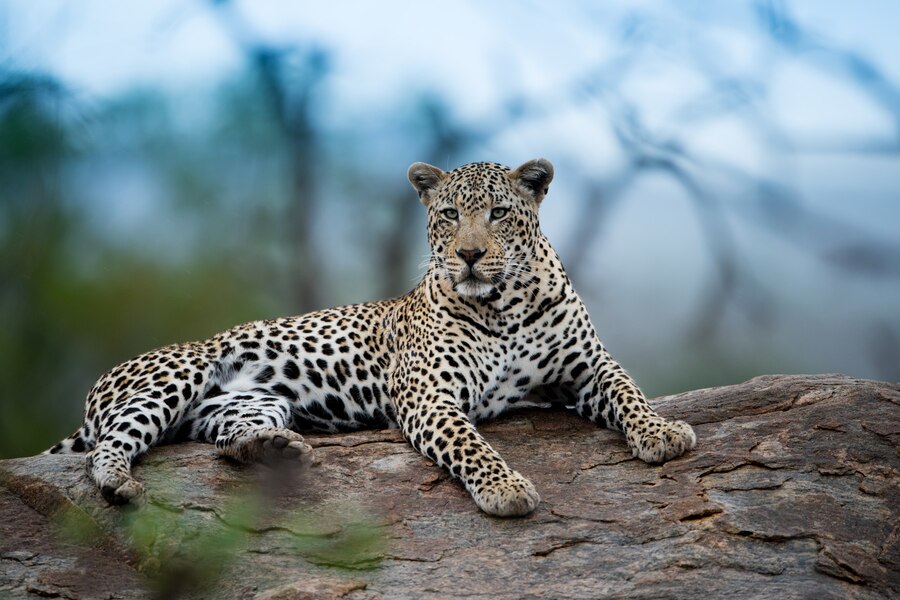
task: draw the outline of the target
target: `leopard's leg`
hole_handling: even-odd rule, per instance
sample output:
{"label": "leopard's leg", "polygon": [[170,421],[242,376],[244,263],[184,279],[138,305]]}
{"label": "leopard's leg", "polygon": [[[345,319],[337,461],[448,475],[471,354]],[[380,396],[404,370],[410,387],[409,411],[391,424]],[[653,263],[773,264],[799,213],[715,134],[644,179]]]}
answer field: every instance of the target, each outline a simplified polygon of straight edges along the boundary
{"label": "leopard's leg", "polygon": [[[609,354],[592,330],[593,339],[588,350],[567,365],[562,380],[563,384],[571,387],[576,393],[575,409],[578,414],[606,427],[623,432],[633,455],[648,463],[661,463],[681,455],[695,446],[696,437],[690,425],[681,420],[668,420],[658,415],[647,402],[643,394],[630,376]],[[585,313],[585,322],[589,324]]]}
{"label": "leopard's leg", "polygon": [[[499,516],[523,516],[533,511],[541,500],[533,484],[518,472],[512,469],[478,432],[473,424],[451,396],[443,392],[432,392],[434,384],[401,376],[393,387],[397,391],[394,395],[395,408],[403,435],[416,450],[445,469],[462,482],[479,507],[488,514]],[[413,368],[409,372],[422,374],[427,371]]]}
{"label": "leopard's leg", "polygon": [[282,458],[291,459],[304,459],[312,449],[303,441],[302,436],[291,429],[292,417],[290,400],[280,396],[252,391],[248,392],[231,392],[204,399],[196,403],[186,415],[181,427],[181,435],[199,441],[214,443],[220,454],[244,463]]}
{"label": "leopard's leg", "polygon": [[148,396],[136,395],[119,404],[110,406],[98,414],[95,421],[95,430],[99,432],[95,445],[86,455],[86,465],[88,472],[106,499],[112,504],[122,504],[134,501],[140,501],[144,494],[143,486],[131,476],[131,465],[135,457],[145,452],[160,441],[181,415],[177,403],[174,411],[167,405],[165,400],[158,400]]}

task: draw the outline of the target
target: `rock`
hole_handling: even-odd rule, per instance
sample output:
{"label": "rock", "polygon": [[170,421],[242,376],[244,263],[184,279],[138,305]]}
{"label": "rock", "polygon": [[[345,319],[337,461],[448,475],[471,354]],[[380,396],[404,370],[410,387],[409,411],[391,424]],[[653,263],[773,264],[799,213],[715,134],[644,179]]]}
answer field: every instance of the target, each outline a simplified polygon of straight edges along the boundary
{"label": "rock", "polygon": [[155,598],[187,596],[225,598],[433,598],[460,597],[523,598],[671,597],[886,598],[900,596],[900,385],[831,376],[763,376],[740,385],[689,392],[652,401],[660,413],[692,423],[699,439],[695,451],[659,467],[633,460],[620,434],[599,429],[566,412],[536,411],[517,413],[479,428],[511,465],[532,479],[544,500],[535,513],[524,519],[498,519],[481,514],[461,486],[410,448],[395,430],[309,437],[317,462],[306,468],[241,467],[216,457],[211,445],[183,444],[153,449],[134,470],[150,492],[150,502],[141,509],[108,506],[85,478],[81,456],[42,456],[0,461],[0,597]]}

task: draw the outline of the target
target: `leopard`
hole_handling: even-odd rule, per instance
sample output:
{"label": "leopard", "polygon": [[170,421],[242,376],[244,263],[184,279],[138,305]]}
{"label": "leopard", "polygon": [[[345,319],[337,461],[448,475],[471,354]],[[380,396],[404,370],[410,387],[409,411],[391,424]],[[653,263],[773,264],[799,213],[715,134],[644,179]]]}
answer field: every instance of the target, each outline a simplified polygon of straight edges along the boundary
{"label": "leopard", "polygon": [[204,341],[168,345],[123,362],[100,377],[88,393],[82,427],[44,453],[83,453],[88,475],[110,505],[146,502],[147,492],[131,471],[135,459],[157,445],[185,440],[214,444],[218,454],[241,463],[310,460],[311,447],[304,441],[303,433],[396,428],[414,449],[459,481],[484,513],[501,517],[526,516],[538,507],[541,497],[531,481],[510,466],[476,429],[479,423],[530,403],[559,404],[600,426],[622,432],[633,457],[654,465],[675,458],[696,447],[696,435],[688,423],[658,416],[632,378],[605,349],[559,258],[539,226],[539,212],[555,173],[547,159],[533,159],[514,169],[492,162],[471,163],[446,172],[425,162],[411,165],[406,176],[426,209],[429,253],[420,282],[402,297],[241,324]]}

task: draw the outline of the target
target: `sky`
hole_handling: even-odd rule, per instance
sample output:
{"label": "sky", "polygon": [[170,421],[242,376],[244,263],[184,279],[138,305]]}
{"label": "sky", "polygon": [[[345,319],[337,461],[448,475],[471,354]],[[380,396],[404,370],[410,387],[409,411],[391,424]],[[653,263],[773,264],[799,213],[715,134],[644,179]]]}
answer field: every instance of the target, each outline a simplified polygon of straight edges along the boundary
{"label": "sky", "polygon": [[[320,46],[331,51],[333,66],[329,80],[332,104],[326,116],[336,124],[364,124],[407,93],[433,89],[449,100],[457,117],[479,122],[512,93],[552,100],[554,95],[577,84],[594,65],[608,63],[622,54],[622,39],[649,33],[661,39],[662,52],[701,53],[704,64],[726,76],[765,73],[771,84],[761,91],[784,131],[824,142],[839,136],[881,137],[893,131],[892,119],[870,101],[829,74],[797,60],[782,59],[772,74],[769,53],[760,50],[752,2],[676,2],[619,0],[602,2],[486,2],[420,3],[391,0],[382,2],[235,2],[232,8],[252,34],[286,47]],[[82,100],[101,100],[135,87],[160,88],[181,93],[212,88],[241,67],[241,54],[221,13],[199,0],[162,0],[151,2],[36,0],[25,2],[0,2],[0,59],[21,68],[47,71],[61,78]],[[806,0],[790,3],[793,14],[833,43],[845,45],[872,59],[892,81],[900,80],[900,42],[894,25],[900,22],[900,3],[888,0],[859,3]],[[617,84],[617,90],[634,101],[648,127],[664,128],[678,121],[677,109],[706,85],[689,66],[647,53],[644,68]],[[611,131],[585,123],[585,110],[557,115],[550,125],[566,135],[561,152],[591,169],[616,161]],[[690,134],[698,149],[713,155],[724,154],[752,170],[768,169],[755,133],[721,120]],[[648,21],[630,33],[627,26],[640,15]],[[687,47],[702,38],[708,46]],[[523,138],[508,141],[522,147]]]}
{"label": "sky", "polygon": [[[286,2],[259,0],[235,3],[235,9],[261,36],[289,44],[316,44],[337,48],[341,84],[356,89],[360,97],[375,98],[403,85],[443,84],[475,105],[485,100],[480,96],[496,87],[485,83],[508,69],[528,87],[543,88],[576,74],[592,61],[617,51],[617,26],[626,14],[643,12],[683,22],[688,30],[693,22],[717,31],[718,51],[731,50],[724,58],[731,65],[747,64],[753,48],[745,35],[750,3],[675,2],[619,0],[602,2],[463,2],[425,4],[408,1]],[[240,56],[207,2],[195,0],[161,0],[154,2],[35,0],[20,2],[5,0],[0,9],[0,50],[25,68],[48,69],[90,94],[107,94],[140,84],[193,86],[205,80],[212,83],[239,66]],[[896,25],[900,20],[900,3],[888,0],[849,3],[832,0],[792,1],[794,15],[835,42],[848,45],[871,57],[900,57]],[[900,79],[900,60],[880,60],[880,66],[895,80]]]}
{"label": "sky", "polygon": [[[450,4],[405,2],[257,2],[234,2],[233,8],[252,34],[286,47],[319,46],[333,51],[330,118],[340,123],[362,121],[395,103],[405,91],[436,90],[450,100],[458,118],[482,119],[511,92],[547,98],[578,81],[592,66],[614,60],[620,53],[630,18],[640,15],[651,18],[635,35],[648,31],[660,38],[664,50],[703,53],[702,61],[722,73],[736,75],[765,72],[770,55],[760,51],[752,3],[631,1],[581,2],[454,2]],[[241,54],[221,14],[199,0],[161,0],[154,2],[35,0],[27,2],[0,2],[0,59],[21,68],[53,72],[85,100],[100,99],[140,86],[182,91],[210,88],[241,67]],[[835,81],[833,77],[796,60],[782,60],[764,92],[784,130],[817,139],[851,135],[879,136],[892,129],[892,121],[867,98]],[[846,45],[871,58],[893,82],[900,79],[900,47],[895,24],[900,22],[900,3],[888,0],[859,3],[806,0],[789,4],[794,14],[833,43]],[[649,56],[646,68],[621,83],[618,89],[636,101],[648,126],[673,122],[673,111],[705,84],[688,68]],[[750,169],[759,164],[758,147],[747,139],[754,134],[721,123],[691,136],[705,152],[738,154]],[[586,130],[575,115],[559,115],[569,153],[606,163],[616,158],[594,139],[610,132]],[[700,30],[709,47],[685,49],[685,40],[697,40]]]}

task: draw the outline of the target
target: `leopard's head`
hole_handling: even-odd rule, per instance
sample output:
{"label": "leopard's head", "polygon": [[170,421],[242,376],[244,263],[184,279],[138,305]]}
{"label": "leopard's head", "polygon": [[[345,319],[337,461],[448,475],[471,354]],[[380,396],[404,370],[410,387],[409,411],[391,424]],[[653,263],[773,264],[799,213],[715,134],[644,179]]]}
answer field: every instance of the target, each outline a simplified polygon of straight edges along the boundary
{"label": "leopard's head", "polygon": [[431,266],[448,278],[454,290],[465,297],[487,298],[504,282],[514,282],[531,270],[537,244],[541,236],[538,224],[538,210],[553,176],[553,165],[545,159],[534,159],[513,170],[495,163],[476,163],[465,165],[448,172],[424,163],[415,163],[409,168],[408,178],[428,211],[428,235],[431,248]]}

